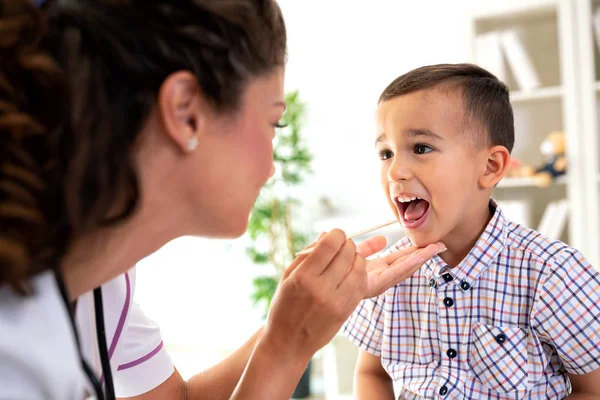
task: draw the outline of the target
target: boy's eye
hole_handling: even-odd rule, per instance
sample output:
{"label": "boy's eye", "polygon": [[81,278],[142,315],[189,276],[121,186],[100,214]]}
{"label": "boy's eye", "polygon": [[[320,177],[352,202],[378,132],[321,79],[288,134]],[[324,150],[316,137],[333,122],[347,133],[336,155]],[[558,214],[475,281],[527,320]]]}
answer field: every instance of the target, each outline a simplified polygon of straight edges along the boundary
{"label": "boy's eye", "polygon": [[417,154],[424,154],[428,153],[433,150],[432,148],[426,145],[421,144],[417,144],[414,148],[414,152]]}
{"label": "boy's eye", "polygon": [[284,128],[288,126],[288,124],[287,123],[283,123],[280,121],[276,122],[278,123],[273,124],[274,128]]}
{"label": "boy's eye", "polygon": [[394,155],[393,154],[390,150],[387,149],[379,151],[379,156],[382,161],[390,158]]}

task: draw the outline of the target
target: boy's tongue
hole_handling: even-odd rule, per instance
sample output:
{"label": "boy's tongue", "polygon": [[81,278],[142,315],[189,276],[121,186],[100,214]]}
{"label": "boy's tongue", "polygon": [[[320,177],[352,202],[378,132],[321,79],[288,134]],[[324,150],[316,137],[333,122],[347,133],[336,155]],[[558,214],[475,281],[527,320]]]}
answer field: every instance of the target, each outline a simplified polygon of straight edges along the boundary
{"label": "boy's tongue", "polygon": [[414,221],[420,219],[426,212],[428,210],[429,204],[428,202],[423,200],[418,199],[411,202],[407,207],[404,213],[404,218],[408,221]]}

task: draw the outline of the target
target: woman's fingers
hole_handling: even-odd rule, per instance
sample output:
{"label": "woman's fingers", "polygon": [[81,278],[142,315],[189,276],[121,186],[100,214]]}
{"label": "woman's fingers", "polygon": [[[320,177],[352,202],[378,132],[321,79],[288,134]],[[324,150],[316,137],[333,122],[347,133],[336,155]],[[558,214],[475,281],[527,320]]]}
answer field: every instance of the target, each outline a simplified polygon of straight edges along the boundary
{"label": "woman's fingers", "polygon": [[346,236],[344,232],[337,229],[335,229],[325,235],[315,244],[313,251],[302,260],[300,265],[296,267],[296,271],[303,268],[303,272],[310,276],[320,276],[328,267],[332,261],[340,251],[346,242]]}
{"label": "woman's fingers", "polygon": [[[401,258],[414,253],[419,252],[425,259],[429,259],[434,255],[445,250],[445,245],[440,242],[433,244],[431,244],[423,248],[412,246],[400,249],[383,257],[386,264],[391,265]],[[427,250],[423,253],[422,252],[423,250]]]}
{"label": "woman's fingers", "polygon": [[305,248],[301,250],[301,252],[303,251],[314,247],[322,237],[326,235],[326,232],[321,232],[318,236],[316,240],[309,245],[305,247]]}
{"label": "woman's fingers", "polygon": [[384,236],[376,236],[368,239],[358,244],[358,250],[365,258],[377,253],[385,248],[387,241]]}
{"label": "woman's fingers", "polygon": [[364,297],[368,288],[368,275],[366,269],[367,260],[359,253],[356,253],[354,261],[351,267],[341,283],[339,284],[338,289],[345,292],[354,293],[359,301]]}
{"label": "woman's fingers", "polygon": [[402,282],[414,274],[427,260],[417,253],[413,253],[404,259],[396,261],[397,262],[385,269],[377,272],[379,275],[379,285],[380,287],[378,295],[382,293],[386,290]]}
{"label": "woman's fingers", "polygon": [[346,242],[342,248],[336,256],[323,272],[321,276],[324,284],[325,290],[329,290],[336,289],[340,284],[348,273],[355,259],[356,253],[356,245],[350,240],[346,240]]}
{"label": "woman's fingers", "polygon": [[[300,255],[296,257],[292,263],[285,270],[282,276],[282,280],[286,279],[297,267],[302,261],[306,258],[307,254],[303,255]],[[308,246],[303,249],[304,250],[311,248],[313,248],[323,236],[325,236],[326,232],[321,232],[318,236],[316,240]]]}
{"label": "woman's fingers", "polygon": [[[399,251],[400,255],[396,254],[392,258],[377,259],[370,261],[368,267],[368,286],[366,298],[375,297],[410,277],[428,260],[435,255],[446,250],[445,246],[440,243],[436,243],[423,248],[417,249],[413,248],[403,249],[408,251]],[[391,264],[387,262],[394,260]]]}

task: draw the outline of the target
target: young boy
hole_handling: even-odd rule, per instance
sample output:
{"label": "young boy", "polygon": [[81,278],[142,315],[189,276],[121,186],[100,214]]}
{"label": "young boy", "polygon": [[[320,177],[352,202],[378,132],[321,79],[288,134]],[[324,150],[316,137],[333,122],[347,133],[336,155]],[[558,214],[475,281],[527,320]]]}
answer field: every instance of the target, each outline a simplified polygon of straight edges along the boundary
{"label": "young boy", "polygon": [[507,87],[489,72],[470,64],[428,66],[414,70],[394,80],[381,95],[377,111],[376,149],[381,161],[381,182],[389,203],[408,235],[391,249],[414,245],[421,246],[439,241],[446,245],[447,250],[429,261],[409,279],[376,298],[363,301],[344,326],[344,332],[360,349],[355,386],[357,399],[393,399],[395,385],[400,399],[564,399],[600,399],[600,275],[577,250],[508,220],[491,197],[492,190],[506,173],[514,140],[513,116]]}

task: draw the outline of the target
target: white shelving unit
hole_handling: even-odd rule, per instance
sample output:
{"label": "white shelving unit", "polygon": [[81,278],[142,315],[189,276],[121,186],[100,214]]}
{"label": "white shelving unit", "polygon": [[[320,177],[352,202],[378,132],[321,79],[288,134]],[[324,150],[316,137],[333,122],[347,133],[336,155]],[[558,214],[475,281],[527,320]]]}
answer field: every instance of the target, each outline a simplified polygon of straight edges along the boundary
{"label": "white shelving unit", "polygon": [[[600,54],[598,50],[600,45],[597,41],[593,21],[593,15],[600,10],[600,0],[578,0],[573,2],[573,18],[575,22],[576,50],[578,54],[576,73],[579,79],[578,85],[579,95],[581,100],[580,107],[581,130],[578,136],[579,141],[583,144],[582,157],[585,170],[585,186],[583,194],[589,207],[581,212],[586,214],[588,224],[585,228],[588,241],[588,247],[585,253],[598,269],[600,264],[600,166],[598,153],[600,149],[598,137],[599,133],[598,119],[600,115],[598,108],[600,97]],[[600,29],[599,25],[596,29]]]}
{"label": "white shelving unit", "polygon": [[[510,178],[505,178],[498,184],[498,188],[504,189],[505,188],[536,188],[533,178],[529,177],[508,177]],[[567,177],[560,177],[552,184],[556,186],[563,185],[567,184]],[[538,189],[543,191],[543,188]]]}
{"label": "white shelving unit", "polygon": [[494,196],[498,201],[519,199],[531,203],[531,228],[536,228],[548,204],[564,198],[568,200],[569,210],[568,230],[559,238],[583,252],[594,265],[600,265],[599,233],[600,229],[600,166],[598,158],[597,127],[598,110],[597,103],[600,99],[600,59],[594,61],[594,55],[598,56],[593,37],[591,18],[593,10],[600,6],[600,0],[534,0],[508,1],[500,2],[480,2],[472,14],[473,62],[477,62],[477,39],[486,35],[516,29],[526,52],[539,78],[539,87],[522,89],[518,83],[519,79],[503,54],[504,69],[499,68],[499,73],[511,90],[511,101],[514,110],[516,140],[513,156],[528,164],[536,166],[544,161],[538,147],[548,133],[555,130],[565,130],[567,141],[568,174],[547,188],[537,188],[531,178],[505,178],[497,187]]}
{"label": "white shelving unit", "polygon": [[535,90],[515,91],[511,93],[511,100],[513,104],[532,102],[540,100],[551,99],[560,99],[563,94],[563,88],[560,86],[554,86],[552,87],[548,87],[540,88]]}

